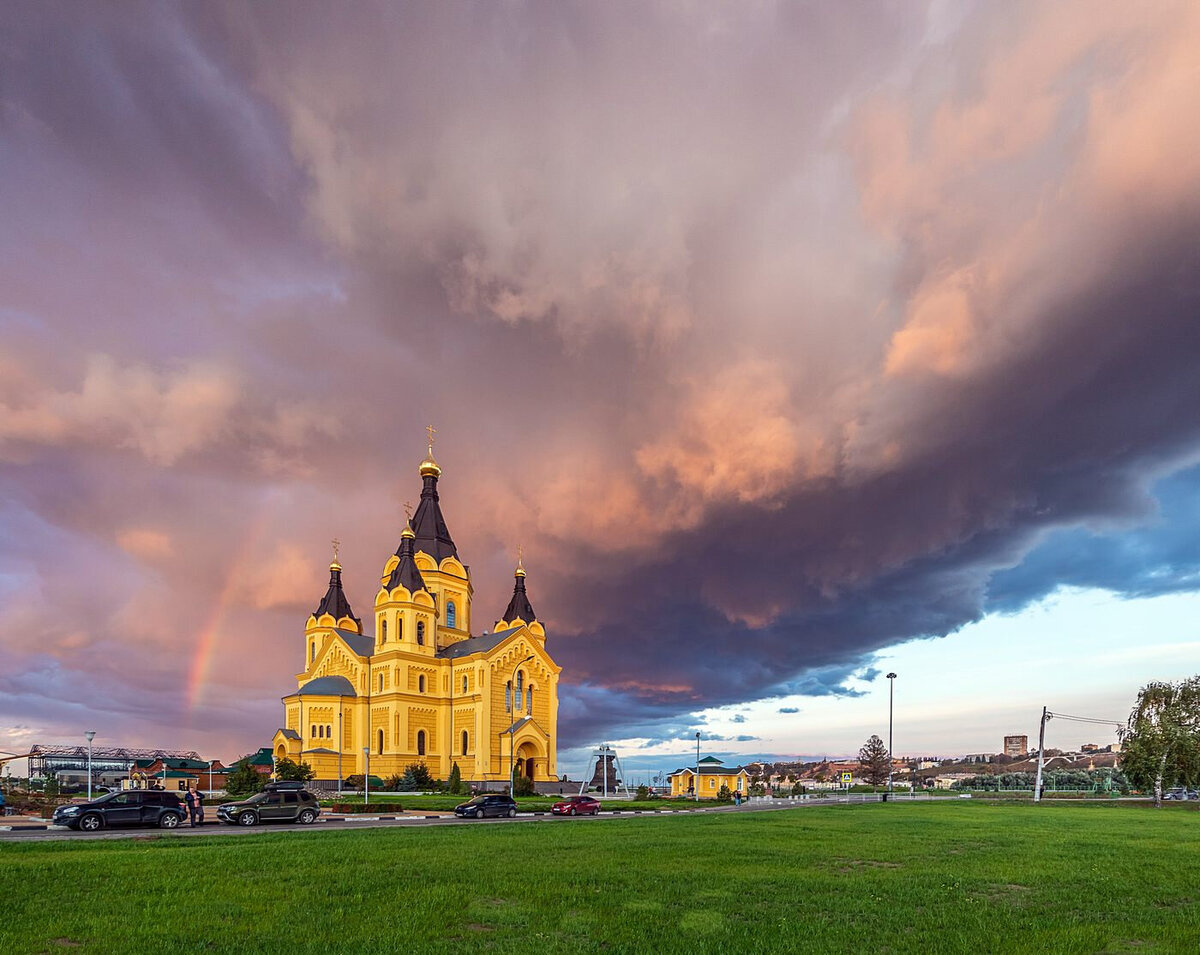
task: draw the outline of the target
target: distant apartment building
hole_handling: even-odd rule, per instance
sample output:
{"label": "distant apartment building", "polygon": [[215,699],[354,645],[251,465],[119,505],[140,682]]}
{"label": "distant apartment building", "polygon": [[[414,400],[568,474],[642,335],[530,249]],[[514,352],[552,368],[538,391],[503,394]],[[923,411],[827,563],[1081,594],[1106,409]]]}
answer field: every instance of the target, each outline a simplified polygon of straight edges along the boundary
{"label": "distant apartment building", "polygon": [[1010,735],[1004,737],[1004,744],[1003,751],[1006,756],[1013,757],[1018,757],[1029,752],[1027,735]]}

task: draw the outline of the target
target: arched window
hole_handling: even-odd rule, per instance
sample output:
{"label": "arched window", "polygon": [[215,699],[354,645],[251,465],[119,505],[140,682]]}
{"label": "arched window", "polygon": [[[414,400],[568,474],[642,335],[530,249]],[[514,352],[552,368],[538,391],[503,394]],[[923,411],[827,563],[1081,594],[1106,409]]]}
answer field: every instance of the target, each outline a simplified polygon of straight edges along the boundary
{"label": "arched window", "polygon": [[417,734],[417,755],[424,756],[426,752],[426,735],[424,730],[419,730]]}
{"label": "arched window", "polygon": [[326,738],[331,738],[332,726],[330,725],[326,725],[325,730],[325,734]]}
{"label": "arched window", "polygon": [[506,684],[506,693],[505,704],[507,713],[512,711],[512,682],[508,681]]}
{"label": "arched window", "polygon": [[465,695],[468,689],[468,678],[464,675],[462,678],[462,691]]}
{"label": "arched window", "polygon": [[382,755],[384,750],[384,730],[379,728],[378,733],[378,755]]}
{"label": "arched window", "polygon": [[532,716],[533,704],[533,688],[531,685],[527,690],[527,700],[526,711]]}
{"label": "arched window", "polygon": [[425,625],[424,621],[418,621],[416,632],[416,643],[419,645],[424,645],[425,633]]}
{"label": "arched window", "polygon": [[418,680],[418,689],[420,693],[424,693],[426,686],[425,675],[419,675]]}
{"label": "arched window", "polygon": [[399,643],[403,641],[403,617],[397,617],[396,638]]}
{"label": "arched window", "polygon": [[387,643],[387,619],[381,619],[380,629],[381,637],[381,643]]}
{"label": "arched window", "polygon": [[381,672],[379,675],[379,691],[382,692],[384,688],[384,674]]}
{"label": "arched window", "polygon": [[463,730],[461,736],[461,752],[463,756],[467,756],[468,748],[469,735],[467,730]]}
{"label": "arched window", "polygon": [[317,737],[317,728],[314,723],[311,727],[311,731],[310,735],[313,739]]}
{"label": "arched window", "polygon": [[317,646],[316,641],[313,641],[311,648],[311,660],[314,661],[317,653]]}
{"label": "arched window", "polygon": [[446,613],[447,626],[451,628],[456,628],[456,604],[452,601],[447,602],[447,615]]}
{"label": "arched window", "polygon": [[516,709],[521,709],[524,694],[523,691],[524,682],[523,677],[523,672],[518,671],[516,678]]}

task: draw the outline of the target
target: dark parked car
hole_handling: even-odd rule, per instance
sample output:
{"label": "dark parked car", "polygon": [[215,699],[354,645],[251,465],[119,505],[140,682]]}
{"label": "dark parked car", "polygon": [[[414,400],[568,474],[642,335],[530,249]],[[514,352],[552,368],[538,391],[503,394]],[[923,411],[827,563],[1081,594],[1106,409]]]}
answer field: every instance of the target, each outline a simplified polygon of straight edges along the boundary
{"label": "dark parked car", "polygon": [[586,814],[597,815],[602,807],[600,801],[592,797],[584,795],[570,796],[565,800],[554,803],[551,809],[553,815],[579,815]]}
{"label": "dark parked car", "polygon": [[224,823],[251,826],[264,822],[295,822],[310,824],[316,821],[320,812],[319,802],[312,793],[302,788],[302,784],[294,785],[281,783],[268,785],[264,791],[239,802],[222,804],[217,811],[218,819]]}
{"label": "dark parked car", "polygon": [[496,794],[481,794],[466,802],[455,807],[454,812],[458,817],[482,819],[486,816],[502,816],[515,817],[517,813],[517,805],[514,799],[508,795]]}
{"label": "dark parked car", "polygon": [[185,818],[185,810],[178,795],[172,792],[132,790],[107,794],[89,802],[59,806],[52,816],[52,824],[90,832],[111,826],[157,826],[163,828],[176,828]]}

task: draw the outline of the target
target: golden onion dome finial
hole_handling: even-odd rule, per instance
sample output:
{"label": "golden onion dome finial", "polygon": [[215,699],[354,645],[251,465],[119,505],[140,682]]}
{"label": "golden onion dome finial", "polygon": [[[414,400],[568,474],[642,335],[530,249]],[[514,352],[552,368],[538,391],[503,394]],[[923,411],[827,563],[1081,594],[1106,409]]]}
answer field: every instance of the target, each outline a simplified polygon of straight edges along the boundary
{"label": "golden onion dome finial", "polygon": [[342,569],[338,558],[340,546],[340,539],[334,538],[331,542],[333,549],[333,558],[330,567],[330,571],[341,571]]}
{"label": "golden onion dome finial", "polygon": [[420,464],[419,472],[422,477],[431,476],[436,477],[440,476],[441,470],[433,455],[434,434],[436,434],[436,430],[432,425],[428,425],[426,429],[428,434],[428,449],[426,458]]}
{"label": "golden onion dome finial", "polygon": [[516,577],[522,577],[526,576],[526,572],[523,566],[523,546],[518,544],[518,559],[514,575]]}
{"label": "golden onion dome finial", "polygon": [[410,520],[406,525],[401,534],[402,538],[415,538],[415,533],[412,528]]}

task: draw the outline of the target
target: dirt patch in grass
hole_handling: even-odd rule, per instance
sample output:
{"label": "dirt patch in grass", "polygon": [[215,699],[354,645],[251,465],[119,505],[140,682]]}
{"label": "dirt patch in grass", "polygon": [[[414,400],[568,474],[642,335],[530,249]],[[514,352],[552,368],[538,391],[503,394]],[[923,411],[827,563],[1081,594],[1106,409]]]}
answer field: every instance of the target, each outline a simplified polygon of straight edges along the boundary
{"label": "dirt patch in grass", "polygon": [[904,864],[879,860],[867,860],[838,858],[831,861],[837,872],[847,874],[866,869],[902,869]]}

